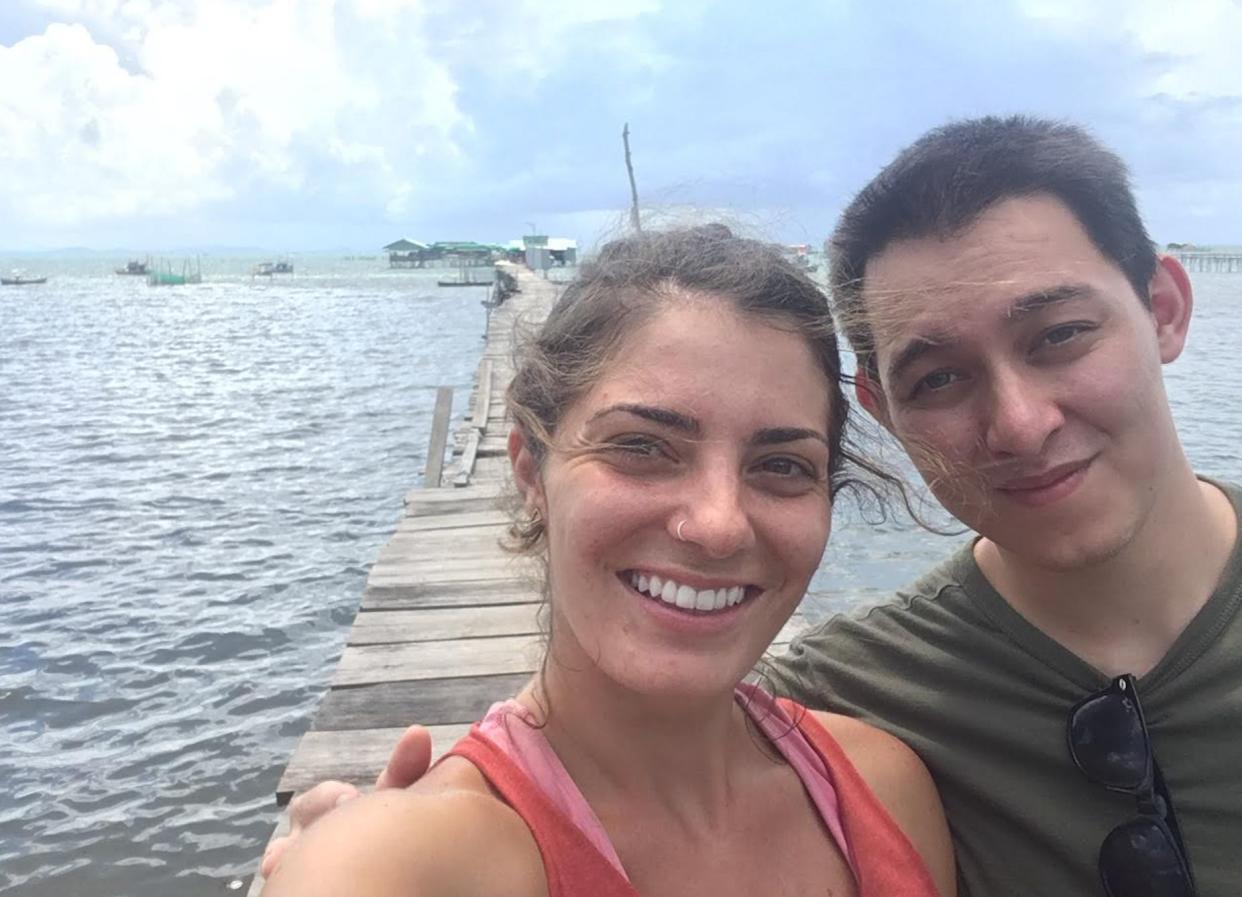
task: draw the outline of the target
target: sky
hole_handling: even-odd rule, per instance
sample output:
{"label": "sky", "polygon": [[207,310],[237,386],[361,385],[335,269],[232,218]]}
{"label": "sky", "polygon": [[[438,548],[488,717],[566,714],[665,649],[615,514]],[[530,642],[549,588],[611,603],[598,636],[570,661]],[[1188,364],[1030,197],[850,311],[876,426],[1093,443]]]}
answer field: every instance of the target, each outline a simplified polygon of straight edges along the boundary
{"label": "sky", "polygon": [[395,239],[504,241],[531,232],[573,237],[586,247],[622,227],[629,200],[620,129],[628,122],[641,206],[653,220],[725,216],[751,231],[789,242],[821,243],[847,200],[902,148],[929,128],[957,118],[1018,112],[1071,120],[1086,126],[1128,162],[1152,237],[1161,243],[1242,244],[1242,0],[1077,0],[730,2],[686,0],[0,0],[0,249],[250,246],[282,251],[378,248]]}

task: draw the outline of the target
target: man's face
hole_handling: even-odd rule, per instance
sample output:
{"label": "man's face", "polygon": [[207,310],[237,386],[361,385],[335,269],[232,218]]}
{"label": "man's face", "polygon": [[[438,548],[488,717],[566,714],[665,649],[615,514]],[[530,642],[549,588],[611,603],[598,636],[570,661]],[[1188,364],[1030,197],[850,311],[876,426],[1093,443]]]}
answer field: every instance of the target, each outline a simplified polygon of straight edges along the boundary
{"label": "man's face", "polygon": [[1163,386],[1161,365],[1179,355],[1186,327],[1169,336],[1163,298],[1148,311],[1118,266],[1099,252],[1070,210],[1054,197],[1036,196],[1001,200],[959,236],[894,242],[866,265],[863,301],[875,338],[881,389],[876,413],[903,443],[936,496],[956,517],[1002,548],[1046,568],[1073,568],[1107,559],[1125,547],[1144,524],[1166,476],[1171,475],[1181,457]]}

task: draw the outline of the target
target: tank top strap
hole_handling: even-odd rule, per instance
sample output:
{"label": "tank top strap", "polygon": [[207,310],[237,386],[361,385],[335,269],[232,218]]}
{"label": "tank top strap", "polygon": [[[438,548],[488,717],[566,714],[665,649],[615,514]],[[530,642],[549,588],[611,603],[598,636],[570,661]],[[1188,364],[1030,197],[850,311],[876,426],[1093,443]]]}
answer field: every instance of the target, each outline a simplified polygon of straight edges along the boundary
{"label": "tank top strap", "polygon": [[627,882],[628,876],[603,825],[559,759],[530,710],[515,699],[494,703],[478,726],[479,731],[512,759],[537,785],[552,804],[575,826]]}
{"label": "tank top strap", "polygon": [[781,697],[775,701],[797,725],[807,741],[822,759],[833,784],[840,809],[840,820],[849,845],[859,897],[937,897],[938,891],[930,872],[917,850],[855,767],[837,741],[807,708]]}
{"label": "tank top strap", "polygon": [[601,854],[594,842],[555,805],[545,793],[509,755],[482,733],[477,724],[443,756],[460,756],[474,765],[509,806],[524,820],[536,843],[544,869],[549,897],[641,897],[616,866]]}
{"label": "tank top strap", "polygon": [[823,758],[808,739],[800,727],[801,718],[809,713],[798,705],[785,706],[785,702],[779,702],[767,691],[755,685],[743,683],[734,690],[738,703],[798,776],[832,838],[852,871],[857,878],[856,861],[842,821],[841,807],[831,773]]}

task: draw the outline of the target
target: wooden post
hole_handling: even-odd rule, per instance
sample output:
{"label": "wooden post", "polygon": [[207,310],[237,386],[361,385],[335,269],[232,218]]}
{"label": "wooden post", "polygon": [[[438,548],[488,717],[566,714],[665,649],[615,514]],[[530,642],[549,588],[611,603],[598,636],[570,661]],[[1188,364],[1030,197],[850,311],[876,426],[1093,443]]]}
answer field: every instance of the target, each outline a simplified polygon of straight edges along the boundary
{"label": "wooden post", "polygon": [[449,387],[438,387],[424,475],[424,486],[434,488],[440,485],[445,455],[447,438],[452,405],[453,388]]}
{"label": "wooden post", "polygon": [[638,198],[631,158],[628,136],[628,121],[623,126],[623,138],[625,161],[631,189],[632,200],[631,213],[631,224],[635,232],[641,232],[641,225],[639,213]]}

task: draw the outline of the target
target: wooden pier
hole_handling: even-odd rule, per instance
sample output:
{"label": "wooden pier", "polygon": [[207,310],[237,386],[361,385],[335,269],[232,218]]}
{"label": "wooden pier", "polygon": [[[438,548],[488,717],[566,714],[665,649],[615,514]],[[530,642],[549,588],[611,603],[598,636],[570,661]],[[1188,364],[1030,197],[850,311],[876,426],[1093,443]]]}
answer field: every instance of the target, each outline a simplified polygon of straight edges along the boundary
{"label": "wooden pier", "polygon": [[1242,252],[1199,251],[1175,250],[1170,253],[1179,261],[1188,272],[1195,273],[1242,273]]}
{"label": "wooden pier", "polygon": [[[512,350],[516,324],[537,325],[549,311],[561,287],[520,268],[504,266],[517,276],[518,292],[491,311],[466,421],[456,435],[450,461],[441,465],[433,438],[425,484],[406,495],[405,513],[373,565],[343,653],[308,732],[302,737],[277,786],[276,805],[282,808],[297,793],[329,777],[369,787],[381,771],[400,733],[414,721],[429,727],[437,755],[454,742],[496,701],[517,693],[536,668],[543,645],[535,619],[541,591],[535,564],[509,555],[499,546],[509,520],[501,506],[509,486],[506,445],[509,427],[503,397],[512,375]],[[780,633],[773,647],[786,643],[803,621],[798,616]],[[448,414],[443,390],[437,403],[441,433]],[[263,879],[256,873],[249,894],[258,895]],[[282,811],[274,835],[284,832],[287,821]]]}

